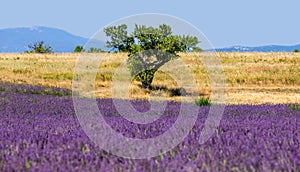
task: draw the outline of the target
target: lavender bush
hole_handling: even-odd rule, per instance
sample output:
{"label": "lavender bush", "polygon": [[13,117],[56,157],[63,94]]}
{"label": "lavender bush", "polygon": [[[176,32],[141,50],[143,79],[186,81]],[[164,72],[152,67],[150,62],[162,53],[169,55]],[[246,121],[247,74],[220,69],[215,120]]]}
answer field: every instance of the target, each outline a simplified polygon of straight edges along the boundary
{"label": "lavender bush", "polygon": [[[202,145],[198,141],[204,123],[210,107],[200,107],[199,116],[195,126],[188,136],[184,141],[172,150],[158,157],[144,160],[134,160],[117,157],[100,149],[90,141],[79,125],[73,107],[72,99],[68,90],[2,83],[0,89],[0,171],[263,171],[300,171],[300,111],[291,109],[289,105],[235,105],[227,106],[221,123],[215,135]],[[111,99],[98,99],[98,106],[103,113],[107,122],[116,131],[128,137],[137,138],[150,138],[161,134],[173,125],[181,104],[169,101],[164,115],[154,122],[149,124],[134,124],[120,117],[113,104]],[[140,111],[146,111],[148,107],[146,101],[134,101],[134,106]]]}

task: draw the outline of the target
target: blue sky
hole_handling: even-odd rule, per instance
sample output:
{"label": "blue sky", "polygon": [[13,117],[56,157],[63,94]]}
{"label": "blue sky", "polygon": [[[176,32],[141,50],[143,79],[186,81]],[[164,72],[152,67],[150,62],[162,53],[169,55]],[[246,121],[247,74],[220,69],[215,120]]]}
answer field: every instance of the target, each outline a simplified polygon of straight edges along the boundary
{"label": "blue sky", "polygon": [[287,45],[300,44],[300,0],[291,0],[279,1],[273,0],[225,0],[208,0],[204,1],[198,0],[120,0],[107,1],[95,0],[75,1],[77,0],[53,0],[49,1],[31,0],[5,0],[1,2],[0,17],[0,28],[4,28],[36,26],[45,26],[59,28],[67,31],[73,34],[85,37],[90,37],[101,28],[110,23],[121,18],[131,15],[143,13],[159,13],[172,15],[190,22],[203,32],[214,47],[224,47],[236,45],[257,46],[261,45],[276,44]]}

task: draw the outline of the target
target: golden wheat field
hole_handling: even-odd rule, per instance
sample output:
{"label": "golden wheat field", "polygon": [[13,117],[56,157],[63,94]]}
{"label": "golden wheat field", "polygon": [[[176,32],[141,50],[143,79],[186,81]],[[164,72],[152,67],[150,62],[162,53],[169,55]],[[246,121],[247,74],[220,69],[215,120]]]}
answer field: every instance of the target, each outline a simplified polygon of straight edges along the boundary
{"label": "golden wheat field", "polygon": [[[222,65],[224,71],[226,83],[226,104],[261,104],[300,103],[300,53],[216,53]],[[2,82],[21,83],[46,86],[53,86],[71,89],[75,64],[77,59],[84,54],[0,54],[0,73]],[[120,64],[127,60],[127,54],[113,53],[111,54],[85,54],[85,55],[103,58],[96,77],[95,93],[98,98],[107,98],[112,97],[111,88],[114,73]],[[198,57],[205,56],[205,53],[194,54],[188,53],[184,53],[179,55],[192,73],[198,87],[197,90],[199,94],[209,97],[212,93],[211,88],[210,77],[205,66]],[[179,97],[172,95],[172,91],[179,89],[177,83],[168,75],[162,72],[157,72],[152,85],[159,90],[162,95],[172,100],[177,100]],[[129,92],[130,98],[147,98],[152,92],[144,89],[140,87],[138,82],[134,81],[129,86]]]}

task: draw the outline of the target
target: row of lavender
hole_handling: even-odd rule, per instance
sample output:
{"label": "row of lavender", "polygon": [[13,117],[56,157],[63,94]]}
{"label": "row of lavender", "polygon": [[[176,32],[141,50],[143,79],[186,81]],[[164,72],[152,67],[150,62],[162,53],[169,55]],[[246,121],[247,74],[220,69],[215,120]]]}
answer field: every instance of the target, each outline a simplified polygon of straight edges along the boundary
{"label": "row of lavender", "polygon": [[[300,111],[291,109],[289,105],[237,105],[227,106],[221,123],[215,135],[202,145],[198,142],[209,107],[200,107],[199,116],[193,129],[183,142],[169,152],[158,157],[145,160],[133,160],[118,157],[99,149],[87,136],[81,128],[74,112],[72,99],[68,91],[59,89],[7,84],[1,83],[0,89],[0,171],[83,171],[200,171],[274,171],[300,171]],[[114,107],[111,99],[100,99],[97,103],[105,115],[106,122],[111,125],[113,129],[128,137],[137,138],[149,138],[161,134],[169,128],[175,122],[180,103],[169,102],[164,116],[154,123],[143,125],[134,124],[121,118]],[[141,111],[146,110],[147,102],[138,101],[133,104]],[[57,92],[61,94],[49,94]]]}

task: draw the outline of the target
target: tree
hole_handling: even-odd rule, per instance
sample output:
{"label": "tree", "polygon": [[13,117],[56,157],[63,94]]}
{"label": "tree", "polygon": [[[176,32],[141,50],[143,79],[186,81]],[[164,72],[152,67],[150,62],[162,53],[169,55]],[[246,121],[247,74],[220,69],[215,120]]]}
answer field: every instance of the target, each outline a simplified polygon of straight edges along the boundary
{"label": "tree", "polygon": [[74,53],[78,53],[83,52],[85,51],[83,47],[84,46],[76,46],[74,50]]}
{"label": "tree", "polygon": [[295,49],[294,52],[297,53],[300,51],[297,49]]}
{"label": "tree", "polygon": [[52,53],[52,47],[48,45],[46,45],[45,46],[44,41],[38,41],[32,44],[29,44],[28,47],[30,50],[28,51],[24,51],[27,53],[42,53],[40,54],[48,53]]}
{"label": "tree", "polygon": [[129,35],[127,35],[127,25],[115,26],[110,27],[103,29],[107,36],[110,36],[110,41],[107,41],[107,48],[115,48],[119,50],[119,52],[128,52],[127,64],[132,76],[134,76],[136,80],[142,82],[142,87],[147,89],[151,88],[151,84],[153,80],[155,72],[162,66],[168,62],[178,57],[177,52],[186,52],[191,50],[196,47],[199,42],[197,37],[187,36],[183,36],[173,35],[171,27],[167,25],[163,24],[156,28],[152,27],[148,27],[144,25],[135,25],[134,31]]}

